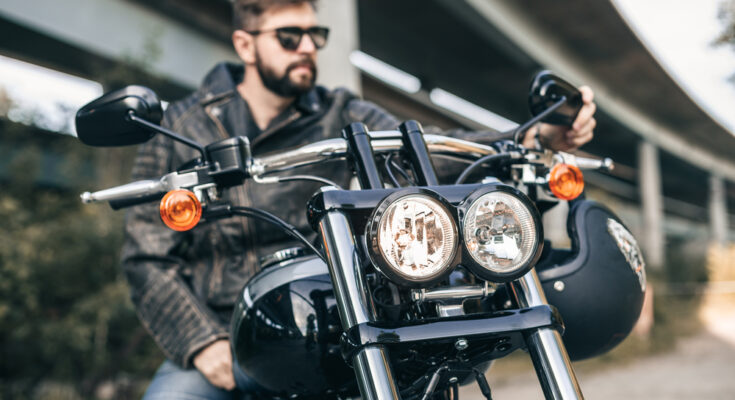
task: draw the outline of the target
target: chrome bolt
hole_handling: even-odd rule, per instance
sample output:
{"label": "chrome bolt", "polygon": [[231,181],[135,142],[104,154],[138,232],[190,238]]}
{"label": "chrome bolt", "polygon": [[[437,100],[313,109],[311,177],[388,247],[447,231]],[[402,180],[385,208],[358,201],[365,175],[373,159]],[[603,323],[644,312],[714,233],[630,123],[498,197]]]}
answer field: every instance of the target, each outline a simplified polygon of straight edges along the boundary
{"label": "chrome bolt", "polygon": [[456,377],[452,377],[449,379],[449,383],[452,384],[456,383],[458,380],[458,378]]}
{"label": "chrome bolt", "polygon": [[556,291],[561,292],[565,289],[565,285],[563,281],[555,281],[553,287]]}
{"label": "chrome bolt", "polygon": [[468,348],[468,343],[466,339],[460,338],[455,343],[455,347],[458,351],[462,351]]}

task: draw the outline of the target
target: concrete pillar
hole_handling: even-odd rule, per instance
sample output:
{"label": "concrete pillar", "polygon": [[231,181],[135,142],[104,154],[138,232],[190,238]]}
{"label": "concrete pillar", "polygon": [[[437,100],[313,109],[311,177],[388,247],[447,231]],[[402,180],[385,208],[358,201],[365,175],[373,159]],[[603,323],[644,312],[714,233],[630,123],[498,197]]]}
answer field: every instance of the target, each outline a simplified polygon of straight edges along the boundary
{"label": "concrete pillar", "polygon": [[319,51],[318,72],[318,83],[331,89],[337,87],[345,87],[356,93],[361,93],[359,72],[349,62],[349,54],[359,48],[358,31],[357,0],[319,0],[318,5],[318,17],[320,24],[328,26],[331,30],[327,46]]}
{"label": "concrete pillar", "polygon": [[638,161],[639,187],[643,212],[643,237],[639,238],[643,249],[647,265],[653,269],[659,269],[664,265],[665,259],[663,225],[663,200],[660,167],[659,163],[658,150],[653,144],[644,141],[639,144]]}
{"label": "concrete pillar", "polygon": [[711,235],[713,243],[721,245],[726,244],[728,233],[728,217],[726,205],[726,194],[724,180],[720,177],[713,175],[710,178],[709,214]]}

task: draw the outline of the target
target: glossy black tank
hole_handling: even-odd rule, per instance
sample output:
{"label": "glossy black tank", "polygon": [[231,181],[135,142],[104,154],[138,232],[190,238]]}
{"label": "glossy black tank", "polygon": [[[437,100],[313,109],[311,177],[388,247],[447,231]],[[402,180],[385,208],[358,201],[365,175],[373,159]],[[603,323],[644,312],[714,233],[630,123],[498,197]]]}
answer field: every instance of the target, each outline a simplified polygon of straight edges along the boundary
{"label": "glossy black tank", "polygon": [[339,340],[342,331],[327,266],[317,257],[308,256],[293,259],[268,267],[255,276],[244,288],[236,306],[231,327],[231,334],[237,366],[267,391],[286,397],[297,395],[301,398],[326,398],[338,395],[357,395],[354,372],[344,361],[340,353]]}

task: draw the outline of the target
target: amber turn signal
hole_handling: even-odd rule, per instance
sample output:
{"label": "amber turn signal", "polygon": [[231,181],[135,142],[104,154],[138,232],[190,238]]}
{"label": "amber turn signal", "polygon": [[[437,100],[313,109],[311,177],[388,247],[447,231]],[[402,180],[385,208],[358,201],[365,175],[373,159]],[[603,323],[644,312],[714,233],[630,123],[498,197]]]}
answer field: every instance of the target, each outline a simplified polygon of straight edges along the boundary
{"label": "amber turn signal", "polygon": [[170,228],[177,231],[186,231],[191,229],[196,226],[200,219],[202,214],[202,207],[200,202],[192,192],[187,190],[174,190],[167,193],[160,202],[160,213],[162,221]]}
{"label": "amber turn signal", "polygon": [[557,198],[564,200],[572,200],[578,197],[583,192],[584,186],[583,176],[581,170],[575,166],[567,164],[557,164],[552,169],[550,173],[548,184],[551,191]]}

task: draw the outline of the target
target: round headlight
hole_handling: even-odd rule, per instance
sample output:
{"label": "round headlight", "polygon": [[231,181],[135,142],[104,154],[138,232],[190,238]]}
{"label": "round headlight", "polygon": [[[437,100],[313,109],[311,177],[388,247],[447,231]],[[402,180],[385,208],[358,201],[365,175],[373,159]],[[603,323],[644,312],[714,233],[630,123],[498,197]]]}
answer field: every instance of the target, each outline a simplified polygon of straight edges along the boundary
{"label": "round headlight", "polygon": [[448,208],[437,199],[424,194],[412,193],[387,198],[376,209],[368,227],[367,238],[370,249],[371,257],[379,270],[391,279],[404,283],[413,284],[429,283],[444,276],[448,270],[457,253],[457,226]]}
{"label": "round headlight", "polygon": [[481,268],[473,268],[474,272],[487,280],[506,281],[519,277],[527,272],[538,252],[540,239],[540,226],[536,213],[517,196],[503,191],[493,191],[481,195],[472,201],[463,218],[463,235],[467,252],[470,256]]}

